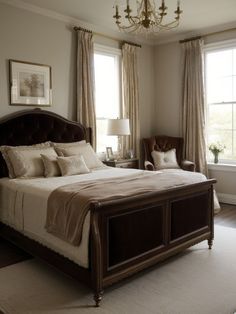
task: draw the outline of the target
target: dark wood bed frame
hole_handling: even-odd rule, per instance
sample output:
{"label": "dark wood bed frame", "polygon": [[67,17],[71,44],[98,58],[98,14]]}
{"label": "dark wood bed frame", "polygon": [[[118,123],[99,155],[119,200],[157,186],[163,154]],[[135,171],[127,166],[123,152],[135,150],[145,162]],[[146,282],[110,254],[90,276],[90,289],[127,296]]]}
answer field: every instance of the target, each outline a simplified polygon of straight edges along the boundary
{"label": "dark wood bed frame", "polygon": [[[15,244],[31,254],[44,260],[69,275],[86,284],[94,290],[94,298],[96,306],[99,306],[102,296],[103,289],[122,279],[132,275],[193,245],[207,239],[211,250],[214,235],[213,186],[216,180],[208,180],[204,182],[175,188],[159,192],[125,198],[121,200],[91,203],[90,241],[89,245],[90,253],[90,264],[88,270],[82,267],[4,224],[0,222],[0,236]],[[91,133],[78,123],[70,121],[52,112],[36,109],[22,111],[12,114],[0,119],[0,145],[31,145],[49,140],[57,142],[71,142],[91,138]],[[8,176],[5,162],[0,155],[0,177]]]}

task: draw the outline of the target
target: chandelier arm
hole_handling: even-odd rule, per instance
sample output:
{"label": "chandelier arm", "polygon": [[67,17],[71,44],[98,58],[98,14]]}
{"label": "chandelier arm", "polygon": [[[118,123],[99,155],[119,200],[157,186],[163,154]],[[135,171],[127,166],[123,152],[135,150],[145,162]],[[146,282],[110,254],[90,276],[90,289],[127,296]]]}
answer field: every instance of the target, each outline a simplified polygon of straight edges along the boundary
{"label": "chandelier arm", "polygon": [[[169,27],[173,28],[178,26],[179,25],[179,21],[177,20],[171,22],[170,23],[164,24],[159,24],[158,27],[163,28],[169,28]],[[174,25],[176,26],[173,26]]]}

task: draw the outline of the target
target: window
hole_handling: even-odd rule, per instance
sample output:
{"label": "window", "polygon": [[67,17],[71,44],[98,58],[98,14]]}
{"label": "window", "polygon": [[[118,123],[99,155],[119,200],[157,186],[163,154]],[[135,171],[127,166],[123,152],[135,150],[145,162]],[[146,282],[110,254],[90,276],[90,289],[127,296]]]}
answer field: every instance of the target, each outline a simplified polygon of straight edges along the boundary
{"label": "window", "polygon": [[120,50],[111,48],[107,48],[99,45],[95,45],[94,61],[95,67],[95,100],[96,112],[97,134],[97,152],[105,152],[106,147],[112,147],[113,151],[117,151],[118,141],[117,136],[107,136],[106,133],[107,123],[107,119],[112,118],[116,118],[120,117],[121,102],[120,91]]}
{"label": "window", "polygon": [[[208,110],[207,119],[207,130],[208,144],[219,142],[226,147],[220,157],[225,162],[236,162],[236,42],[230,45],[226,45],[216,48],[206,48],[205,55],[205,76],[206,92],[207,112]],[[209,159],[212,159],[212,155],[209,153]]]}

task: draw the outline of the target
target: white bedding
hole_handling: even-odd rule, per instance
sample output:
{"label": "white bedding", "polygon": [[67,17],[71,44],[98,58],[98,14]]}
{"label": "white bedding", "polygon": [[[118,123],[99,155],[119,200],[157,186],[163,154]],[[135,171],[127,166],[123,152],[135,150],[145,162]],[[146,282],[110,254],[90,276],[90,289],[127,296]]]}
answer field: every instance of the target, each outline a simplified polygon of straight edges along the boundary
{"label": "white bedding", "polygon": [[[46,232],[45,227],[48,197],[52,191],[58,187],[75,182],[83,182],[89,180],[98,180],[104,178],[111,178],[125,176],[137,172],[141,172],[143,170],[114,168],[107,167],[99,170],[95,170],[88,174],[64,177],[42,178],[20,179],[12,179],[4,178],[0,179],[0,220],[6,224],[21,232],[25,235],[61,254],[83,267],[88,268],[89,263],[88,256],[89,229],[90,225],[90,213],[87,214],[83,228],[83,234],[81,243],[78,248]],[[173,176],[173,181],[168,180],[162,175],[163,171],[155,172],[160,174],[160,183],[163,187],[163,189],[184,184],[189,184],[199,182],[206,180],[205,176],[199,173],[193,173],[177,169],[173,170],[165,170],[169,175]]]}

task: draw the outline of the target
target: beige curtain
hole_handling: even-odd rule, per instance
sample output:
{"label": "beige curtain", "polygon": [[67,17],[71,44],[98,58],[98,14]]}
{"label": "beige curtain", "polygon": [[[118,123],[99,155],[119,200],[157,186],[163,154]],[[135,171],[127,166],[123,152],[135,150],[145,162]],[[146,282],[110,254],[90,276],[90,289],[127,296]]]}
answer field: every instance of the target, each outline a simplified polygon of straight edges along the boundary
{"label": "beige curtain", "polygon": [[138,76],[137,47],[126,43],[122,47],[122,76],[123,98],[123,118],[128,118],[130,121],[130,127],[131,135],[123,137],[123,150],[124,154],[131,149],[134,151],[134,155],[139,158],[140,152],[140,128],[139,111]]}
{"label": "beige curtain", "polygon": [[92,127],[92,144],[95,150],[96,148],[96,125],[95,104],[95,100],[94,93],[95,89],[94,68],[94,54],[93,39],[92,41],[93,34],[89,32],[81,30],[78,30],[77,33],[78,38],[77,57],[77,120],[86,127]]}
{"label": "beige curtain", "polygon": [[204,96],[203,73],[203,65],[202,48],[203,42],[200,38],[195,40],[182,43],[184,55],[184,64],[183,87],[183,117],[182,121],[184,142],[185,146],[184,150],[186,159],[195,162],[196,167],[196,171],[204,173],[206,175],[208,174],[206,157],[205,124],[205,111]]}

